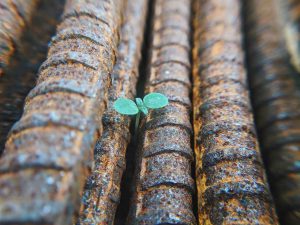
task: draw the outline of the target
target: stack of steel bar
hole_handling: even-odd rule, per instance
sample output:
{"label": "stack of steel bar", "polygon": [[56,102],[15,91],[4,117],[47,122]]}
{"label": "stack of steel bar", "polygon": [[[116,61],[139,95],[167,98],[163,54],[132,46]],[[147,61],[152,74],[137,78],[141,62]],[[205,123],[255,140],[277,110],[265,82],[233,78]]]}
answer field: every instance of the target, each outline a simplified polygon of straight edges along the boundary
{"label": "stack of steel bar", "polygon": [[102,137],[98,140],[95,151],[95,167],[87,181],[82,200],[82,206],[81,213],[78,224],[114,224],[114,219],[120,196],[120,186],[121,180],[125,167],[125,154],[130,138],[130,132],[129,130],[130,120],[128,116],[122,116],[114,110],[112,106],[114,101],[119,97],[125,97],[131,99],[135,97],[136,84],[139,76],[138,68],[141,55],[141,50],[142,46],[144,29],[147,12],[148,0],[129,0],[124,15],[124,19],[121,31],[121,38],[118,50],[118,58],[112,74],[112,88],[110,89],[109,96],[108,108],[104,115],[103,121],[104,129]]}
{"label": "stack of steel bar", "polygon": [[190,27],[190,0],[157,0],[154,7],[153,36],[151,55],[151,64],[149,80],[146,88],[146,92],[157,92],[165,94],[169,99],[169,105],[164,108],[153,111],[143,121],[140,128],[138,153],[135,189],[128,220],[130,224],[196,224],[195,218],[193,212],[192,198],[194,193],[194,183],[191,169],[193,158],[193,153],[191,147],[191,136],[192,130],[190,122],[190,114],[191,104],[189,96],[190,92],[190,62],[189,58],[190,46],[189,40],[191,28]]}
{"label": "stack of steel bar", "polygon": [[279,13],[280,21],[282,27],[283,25],[283,29],[281,32],[283,31],[285,39],[287,49],[289,53],[291,58],[291,62],[298,71],[299,73],[300,71],[300,23],[299,25],[300,17],[300,1],[298,0],[275,0],[276,2],[276,6],[275,4],[276,9]]}
{"label": "stack of steel bar", "polygon": [[274,0],[264,0],[266,1],[253,0],[245,3],[248,56],[250,71],[250,83],[253,95],[253,103],[257,121],[257,126],[264,156],[270,177],[270,183],[279,212],[280,218],[284,224],[300,224],[300,140],[300,77],[293,69],[288,60],[288,53],[286,48],[282,31],[278,21],[278,16],[275,9]]}
{"label": "stack of steel bar", "polygon": [[193,55],[195,66],[193,71],[194,85],[194,116],[195,138],[196,168],[196,177],[198,193],[199,224],[278,224],[261,159],[251,109],[244,65],[244,55],[241,42],[242,36],[241,29],[240,0],[201,0],[195,2],[196,14],[194,24],[195,30]]}
{"label": "stack of steel bar", "polygon": [[109,83],[109,77],[114,65],[118,42],[119,27],[121,22],[121,13],[124,0],[108,0],[104,1],[92,0],[68,0],[65,9],[63,19],[57,30],[57,34],[53,39],[48,53],[48,57],[41,67],[39,73],[38,84],[27,97],[23,115],[20,120],[14,125],[7,140],[5,150],[0,162],[0,224],[71,224],[73,214],[79,209],[80,195],[92,160],[93,148],[97,138],[101,132],[101,116],[105,108],[104,101]]}
{"label": "stack of steel bar", "polygon": [[37,0],[1,0],[0,3],[0,76],[4,67],[9,63],[11,55],[13,54],[16,45],[19,40],[25,26],[30,20],[36,5]]}

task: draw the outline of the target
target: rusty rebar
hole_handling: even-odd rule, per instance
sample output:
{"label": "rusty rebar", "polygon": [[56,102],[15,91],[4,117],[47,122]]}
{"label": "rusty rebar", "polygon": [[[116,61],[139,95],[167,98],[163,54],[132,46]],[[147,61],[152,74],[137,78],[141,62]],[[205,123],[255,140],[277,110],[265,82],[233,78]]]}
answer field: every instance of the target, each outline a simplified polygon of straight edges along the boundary
{"label": "rusty rebar", "polygon": [[300,224],[300,206],[299,202],[300,196],[300,152],[300,78],[289,62],[289,55],[284,36],[282,32],[279,18],[274,0],[270,0],[262,1],[255,0],[245,3],[245,26],[247,33],[246,38],[248,53],[248,59],[250,71],[250,85],[252,89],[253,96],[252,96],[258,131],[265,161],[267,166],[271,188],[279,214],[279,218],[283,224]]}
{"label": "rusty rebar", "polygon": [[62,22],[58,27],[56,36],[51,41],[47,59],[40,68],[37,86],[28,94],[22,117],[13,127],[8,137],[3,157],[0,161],[0,224],[71,224],[73,214],[79,209],[80,193],[90,169],[93,156],[93,148],[97,138],[101,134],[102,126],[101,117],[105,108],[105,101],[110,78],[109,77],[114,65],[118,42],[122,7],[124,1],[118,0],[99,1],[95,0],[69,0],[66,4]]}
{"label": "rusty rebar", "polygon": [[129,224],[195,224],[196,222],[193,210],[194,181],[192,177],[192,169],[193,153],[191,147],[191,143],[192,129],[190,121],[190,116],[191,102],[189,97],[191,84],[189,78],[191,65],[189,57],[190,49],[190,44],[189,40],[191,31],[190,24],[190,0],[157,0],[154,7],[153,30],[153,38],[151,50],[151,60],[150,72],[146,89],[146,93],[153,92],[157,92],[165,94],[169,99],[169,105],[161,109],[151,111],[150,115],[144,118],[140,128],[137,166],[135,175],[136,183],[128,220]]}
{"label": "rusty rebar", "polygon": [[14,52],[17,44],[24,30],[25,25],[29,23],[34,10],[38,0],[1,0],[0,5],[0,76],[3,72],[3,68],[9,64],[10,58]]}
{"label": "rusty rebar", "polygon": [[95,166],[90,176],[87,181],[85,189],[83,194],[81,212],[78,224],[114,224],[114,220],[117,208],[120,198],[120,185],[122,176],[125,169],[125,159],[126,149],[130,140],[130,117],[126,116],[122,116],[118,113],[114,111],[113,106],[114,101],[119,97],[125,97],[131,99],[135,98],[136,90],[136,85],[139,74],[138,68],[141,55],[141,51],[143,40],[143,36],[147,12],[148,0],[130,0],[128,3],[124,13],[124,19],[121,31],[121,37],[118,49],[118,54],[117,61],[112,74],[112,86],[109,92],[108,108],[104,115],[103,123],[104,125],[103,135],[97,142],[95,150]]}
{"label": "rusty rebar", "polygon": [[[46,58],[48,48],[48,44],[54,34],[55,35],[56,26],[59,22],[64,6],[65,0],[40,0],[32,14],[31,22],[27,23],[25,28],[18,43],[17,50],[10,59],[9,65],[2,69],[5,76],[0,77],[0,139],[0,156],[4,148],[7,135],[12,126],[20,117],[22,113],[24,101],[27,94],[35,85],[37,77],[36,74],[40,66]],[[27,1],[21,1],[24,3]]]}
{"label": "rusty rebar", "polygon": [[201,0],[195,1],[194,34],[194,41],[193,58],[194,62],[193,75],[194,86],[193,91],[194,121],[196,165],[196,178],[198,193],[198,212],[199,224],[278,224],[271,196],[269,190],[260,154],[251,110],[244,63],[244,54],[242,46],[242,39],[240,9],[240,0]]}

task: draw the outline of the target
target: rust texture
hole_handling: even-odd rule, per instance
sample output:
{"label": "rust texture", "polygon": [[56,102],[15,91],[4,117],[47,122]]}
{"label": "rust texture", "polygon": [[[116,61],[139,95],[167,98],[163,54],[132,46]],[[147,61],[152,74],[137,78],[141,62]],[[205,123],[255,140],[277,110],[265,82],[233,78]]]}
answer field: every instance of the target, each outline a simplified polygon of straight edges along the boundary
{"label": "rust texture", "polygon": [[109,92],[108,108],[104,115],[103,120],[104,128],[102,137],[97,142],[95,150],[95,166],[90,177],[88,178],[82,198],[82,205],[80,217],[78,224],[114,224],[115,213],[120,200],[120,185],[122,176],[125,169],[125,159],[126,149],[130,140],[130,117],[121,115],[113,110],[112,104],[119,97],[124,97],[132,99],[136,96],[136,85],[139,74],[138,70],[141,53],[148,1],[146,0],[129,0],[124,15],[123,25],[122,26],[120,43],[118,49],[118,54],[117,61],[112,74],[112,87]]}
{"label": "rust texture", "polygon": [[25,98],[28,93],[35,85],[37,77],[36,74],[40,66],[46,58],[48,48],[48,44],[54,34],[55,35],[56,26],[59,22],[64,6],[65,0],[40,0],[38,3],[32,16],[31,22],[26,25],[19,41],[17,51],[12,56],[8,65],[3,70],[4,76],[0,77],[0,139],[0,154],[3,152],[7,135],[12,126],[21,116],[23,110],[23,106]]}
{"label": "rust texture", "polygon": [[153,28],[153,38],[151,52],[151,65],[145,93],[154,92],[164,93],[169,99],[169,105],[161,109],[151,111],[149,115],[143,119],[140,129],[137,165],[136,174],[136,184],[132,201],[128,220],[129,224],[197,224],[193,212],[193,207],[194,181],[191,175],[192,171],[193,152],[191,148],[191,140],[192,130],[190,119],[191,102],[189,97],[191,84],[189,79],[191,66],[189,58],[190,46],[190,8],[191,1],[187,0],[157,0],[154,7]]}
{"label": "rust texture", "polygon": [[252,115],[244,63],[244,55],[242,47],[242,40],[240,10],[240,0],[201,0],[195,2],[194,11],[195,9],[194,25],[195,29],[194,38],[193,61],[194,59],[193,78],[194,84],[193,93],[194,119],[196,166],[196,178],[198,194],[198,212],[199,224],[278,224],[272,200],[266,180],[265,172],[263,167],[258,145],[257,138]]}
{"label": "rust texture", "polygon": [[285,41],[291,62],[295,69],[299,71],[300,73],[300,22],[300,1],[298,0],[274,0],[276,4],[275,6],[275,10],[279,12],[279,19],[278,16],[276,17],[280,22],[280,26],[282,26],[282,28],[281,32],[284,33]]}
{"label": "rust texture", "polygon": [[254,110],[256,116],[257,126],[261,144],[269,175],[271,188],[279,212],[279,216],[283,224],[300,224],[300,150],[300,78],[293,68],[290,64],[287,50],[282,32],[278,23],[278,16],[275,9],[274,0],[268,0],[264,1],[255,0],[245,3],[246,15],[247,44],[248,50],[248,59],[250,71],[250,84],[252,89]]}
{"label": "rust texture", "polygon": [[9,63],[11,55],[15,52],[15,47],[17,44],[25,27],[25,25],[29,23],[34,10],[38,0],[1,0],[0,5],[0,76],[3,72],[3,68]]}
{"label": "rust texture", "polygon": [[105,107],[105,99],[109,82],[109,75],[113,68],[118,43],[123,1],[119,0],[108,0],[104,1],[92,0],[67,0],[62,21],[58,27],[56,36],[52,39],[49,49],[47,59],[40,68],[37,86],[28,94],[22,117],[13,127],[9,134],[3,156],[0,161],[0,224],[71,224],[73,213],[79,210],[80,200],[80,193],[83,188],[86,177],[89,173],[93,156],[93,149],[97,138],[100,134],[102,129],[101,117]]}

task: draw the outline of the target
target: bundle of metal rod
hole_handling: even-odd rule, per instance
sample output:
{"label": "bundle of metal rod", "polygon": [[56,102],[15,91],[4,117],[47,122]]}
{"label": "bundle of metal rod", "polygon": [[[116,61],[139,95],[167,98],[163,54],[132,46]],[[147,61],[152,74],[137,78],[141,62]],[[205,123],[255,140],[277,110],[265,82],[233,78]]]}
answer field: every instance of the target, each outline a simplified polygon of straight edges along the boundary
{"label": "bundle of metal rod", "polygon": [[288,60],[288,53],[285,44],[283,34],[278,23],[278,14],[276,13],[274,0],[258,1],[260,0],[254,0],[245,2],[248,58],[250,70],[250,84],[252,89],[254,109],[256,117],[258,131],[263,152],[269,174],[271,189],[277,205],[280,218],[283,224],[300,224],[300,163],[300,156],[299,152],[300,148],[300,77],[293,69]]}
{"label": "bundle of metal rod", "polygon": [[69,0],[66,5],[62,21],[50,46],[47,59],[40,68],[37,86],[27,96],[24,112],[20,120],[13,127],[8,138],[3,156],[0,162],[0,224],[71,224],[73,215],[80,207],[80,194],[91,166],[94,145],[102,129],[101,117],[105,108],[105,100],[109,83],[109,75],[112,71],[115,60],[118,42],[118,34],[121,21],[121,13],[124,0],[109,0],[105,1],[91,0]]}
{"label": "bundle of metal rod", "polygon": [[25,26],[30,20],[38,0],[1,0],[0,5],[0,76],[3,72],[3,68],[9,63],[11,55],[13,54],[16,45],[22,33]]}
{"label": "bundle of metal rod", "polygon": [[300,23],[299,25],[300,19],[300,1],[298,0],[275,0],[277,4],[277,5],[274,6],[278,8],[274,9],[279,12],[279,17],[277,16],[277,20],[279,19],[280,23],[280,26],[282,26],[286,44],[288,52],[289,52],[289,57],[291,58],[291,62],[298,71],[299,73],[300,71]]}
{"label": "bundle of metal rod", "polygon": [[196,12],[194,23],[195,28],[193,57],[195,66],[193,70],[194,86],[193,94],[196,165],[196,178],[198,193],[198,212],[199,224],[278,224],[271,196],[269,191],[257,141],[251,109],[244,65],[244,55],[241,41],[242,37],[240,11],[240,0],[201,0],[195,2],[194,8]]}
{"label": "bundle of metal rod", "polygon": [[153,37],[151,53],[151,65],[146,92],[157,92],[165,94],[169,99],[169,105],[164,108],[153,111],[143,120],[140,131],[136,177],[136,185],[134,191],[134,195],[128,219],[130,224],[196,224],[193,212],[192,198],[194,193],[194,182],[191,176],[192,172],[191,167],[193,159],[193,153],[191,147],[191,140],[192,128],[190,122],[190,114],[191,104],[189,96],[190,92],[190,62],[189,58],[190,46],[189,40],[190,34],[190,0],[157,0],[155,3],[153,25]]}
{"label": "bundle of metal rod", "polygon": [[104,115],[103,121],[104,129],[102,137],[98,140],[95,151],[95,166],[90,177],[88,178],[83,195],[81,212],[78,224],[114,224],[115,213],[120,199],[120,186],[121,180],[125,167],[125,159],[126,149],[130,140],[130,133],[129,129],[130,121],[130,117],[126,116],[122,116],[118,113],[114,111],[113,106],[114,101],[119,97],[134,98],[136,93],[136,85],[139,74],[138,68],[141,55],[141,51],[148,4],[148,0],[129,0],[124,15],[124,19],[121,31],[121,39],[119,44],[117,61],[112,74],[112,87],[109,92],[108,108]]}

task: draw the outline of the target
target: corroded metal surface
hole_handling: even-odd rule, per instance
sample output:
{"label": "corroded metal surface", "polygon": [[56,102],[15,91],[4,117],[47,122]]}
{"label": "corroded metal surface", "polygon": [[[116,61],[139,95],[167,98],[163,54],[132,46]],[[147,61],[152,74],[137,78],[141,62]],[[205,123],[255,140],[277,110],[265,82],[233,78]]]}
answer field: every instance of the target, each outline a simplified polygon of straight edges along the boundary
{"label": "corroded metal surface", "polygon": [[194,21],[195,30],[193,55],[194,63],[193,74],[194,86],[193,93],[196,169],[196,178],[198,193],[198,216],[200,224],[278,224],[271,196],[268,188],[257,141],[251,109],[244,65],[244,55],[242,47],[241,21],[240,14],[240,0],[201,0],[195,2],[194,10],[196,15]]}
{"label": "corroded metal surface", "polygon": [[78,224],[114,224],[115,213],[120,199],[120,186],[122,175],[125,169],[125,156],[130,137],[129,124],[130,126],[130,117],[126,116],[122,116],[113,109],[113,102],[119,97],[125,97],[131,99],[135,97],[136,85],[139,73],[138,69],[140,60],[144,29],[145,24],[147,7],[148,3],[147,0],[129,0],[124,15],[124,19],[121,31],[121,37],[118,49],[118,54],[117,61],[112,74],[112,87],[109,91],[109,95],[108,108],[104,115],[103,121],[104,125],[103,135],[97,142],[95,150],[95,166],[90,177],[88,178],[83,195],[80,217]]}
{"label": "corroded metal surface", "polygon": [[100,118],[105,108],[105,97],[109,83],[109,74],[113,68],[120,24],[123,1],[117,0],[98,1],[94,0],[69,0],[66,4],[62,22],[58,27],[57,34],[51,42],[47,59],[40,68],[37,86],[31,91],[27,97],[22,117],[13,127],[8,138],[3,156],[0,162],[0,224],[71,224],[73,213],[79,209],[80,193],[92,162],[93,148],[97,138],[101,132],[102,123]]}
{"label": "corroded metal surface", "polygon": [[36,74],[40,66],[46,58],[47,54],[48,44],[54,34],[55,35],[56,26],[58,23],[64,7],[65,0],[40,0],[38,3],[32,16],[31,22],[26,25],[18,44],[18,50],[12,56],[9,65],[2,69],[5,76],[0,76],[0,154],[3,152],[7,135],[13,124],[20,119],[23,109],[24,100],[30,90],[34,87],[37,78]]}
{"label": "corroded metal surface", "polygon": [[300,78],[289,63],[288,54],[284,40],[283,34],[278,23],[278,16],[275,9],[274,0],[268,0],[264,1],[255,0],[245,3],[246,15],[246,21],[248,56],[250,71],[250,84],[252,89],[254,109],[256,116],[258,131],[264,156],[269,174],[271,188],[279,213],[280,218],[283,224],[300,224],[300,206],[299,202],[300,196],[300,133]]}
{"label": "corroded metal surface", "polygon": [[192,128],[190,122],[190,114],[191,104],[189,96],[190,92],[190,82],[189,77],[191,68],[189,57],[190,45],[189,41],[190,33],[190,0],[157,0],[154,7],[153,36],[151,55],[151,65],[149,78],[145,93],[152,92],[157,92],[165,94],[169,99],[169,105],[164,108],[157,110],[152,110],[149,116],[143,119],[140,129],[138,154],[136,174],[136,184],[128,220],[129,224],[196,224],[193,212],[192,198],[194,193],[194,182],[191,176],[192,170],[193,153],[191,147],[191,142]]}
{"label": "corroded metal surface", "polygon": [[279,12],[280,17],[276,16],[277,20],[279,20],[282,28],[281,32],[284,34],[285,40],[285,41],[291,62],[294,67],[300,72],[300,16],[300,1],[298,0],[275,0],[277,8],[275,10]]}
{"label": "corroded metal surface", "polygon": [[3,72],[3,68],[9,63],[11,55],[12,55],[23,31],[25,27],[26,23],[29,23],[37,2],[39,0],[1,0],[0,5],[0,76]]}

